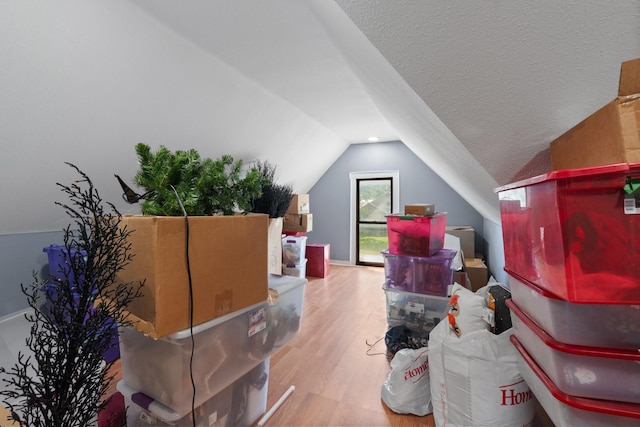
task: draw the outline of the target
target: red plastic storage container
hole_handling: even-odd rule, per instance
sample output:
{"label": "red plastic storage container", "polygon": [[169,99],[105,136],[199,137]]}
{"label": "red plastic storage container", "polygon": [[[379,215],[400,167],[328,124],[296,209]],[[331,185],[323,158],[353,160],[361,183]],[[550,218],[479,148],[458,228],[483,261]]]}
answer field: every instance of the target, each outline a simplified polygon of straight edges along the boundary
{"label": "red plastic storage container", "polygon": [[387,222],[388,242],[390,254],[423,257],[427,257],[431,256],[443,248],[446,223],[446,212],[439,212],[431,216],[419,216],[394,214],[386,216]]}
{"label": "red plastic storage container", "polygon": [[495,189],[499,195],[505,254],[505,268],[561,298],[574,303],[640,304],[640,200],[628,195],[626,190],[632,191],[635,181],[640,182],[640,164],[624,164],[556,171]]}

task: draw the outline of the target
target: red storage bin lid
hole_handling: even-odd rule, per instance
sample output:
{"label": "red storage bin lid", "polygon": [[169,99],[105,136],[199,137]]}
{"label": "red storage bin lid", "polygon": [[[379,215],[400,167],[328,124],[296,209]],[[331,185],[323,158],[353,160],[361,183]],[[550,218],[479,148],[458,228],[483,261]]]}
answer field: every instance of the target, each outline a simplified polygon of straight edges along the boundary
{"label": "red storage bin lid", "polygon": [[[622,179],[624,174],[631,173],[640,174],[640,163],[621,163],[616,164],[585,168],[569,169],[554,171],[516,182],[504,185],[495,189],[496,193],[521,187],[529,186],[540,183],[552,180],[562,180],[600,175],[619,175]],[[624,184],[624,180],[620,184],[620,189]]]}
{"label": "red storage bin lid", "polygon": [[575,397],[562,392],[557,387],[531,357],[520,343],[515,335],[511,335],[510,340],[521,356],[540,380],[557,400],[567,405],[577,409],[617,416],[631,418],[640,418],[640,405],[630,403]]}

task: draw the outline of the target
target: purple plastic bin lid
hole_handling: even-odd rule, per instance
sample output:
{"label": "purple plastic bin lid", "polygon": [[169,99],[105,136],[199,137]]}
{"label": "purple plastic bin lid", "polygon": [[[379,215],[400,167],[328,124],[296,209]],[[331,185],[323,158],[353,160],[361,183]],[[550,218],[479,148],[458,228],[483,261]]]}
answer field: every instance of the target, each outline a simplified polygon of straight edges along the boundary
{"label": "purple plastic bin lid", "polygon": [[521,187],[529,186],[547,181],[582,177],[587,176],[629,172],[640,173],[640,163],[619,163],[615,164],[594,167],[558,170],[543,174],[499,187],[494,190],[496,193]]}
{"label": "purple plastic bin lid", "polygon": [[456,256],[457,252],[456,250],[448,249],[441,249],[432,255],[428,257],[421,257],[409,255],[390,254],[389,249],[385,249],[380,252],[386,258],[404,258],[409,259],[429,261],[431,259],[438,259],[451,260]]}
{"label": "purple plastic bin lid", "polygon": [[533,332],[549,347],[558,351],[569,354],[581,356],[604,358],[634,361],[640,364],[640,353],[636,350],[613,349],[572,345],[559,342],[554,339],[525,314],[522,311],[511,299],[507,299],[506,304],[512,313],[513,313]]}
{"label": "purple plastic bin lid", "polygon": [[553,382],[544,372],[531,357],[519,341],[515,335],[511,335],[510,340],[521,356],[534,373],[557,400],[567,405],[577,409],[617,416],[631,418],[640,418],[640,405],[630,403],[584,398],[568,395],[559,390]]}

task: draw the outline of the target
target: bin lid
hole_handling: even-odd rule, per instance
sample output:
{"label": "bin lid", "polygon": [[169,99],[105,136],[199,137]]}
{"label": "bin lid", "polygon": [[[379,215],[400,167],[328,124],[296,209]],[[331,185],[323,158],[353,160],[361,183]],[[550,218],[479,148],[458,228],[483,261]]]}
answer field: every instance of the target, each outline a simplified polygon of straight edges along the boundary
{"label": "bin lid", "polygon": [[559,170],[540,175],[498,187],[494,190],[496,193],[521,187],[529,186],[540,183],[553,180],[560,180],[598,175],[617,174],[622,175],[626,173],[640,173],[640,163],[620,163],[616,164],[592,167]]}

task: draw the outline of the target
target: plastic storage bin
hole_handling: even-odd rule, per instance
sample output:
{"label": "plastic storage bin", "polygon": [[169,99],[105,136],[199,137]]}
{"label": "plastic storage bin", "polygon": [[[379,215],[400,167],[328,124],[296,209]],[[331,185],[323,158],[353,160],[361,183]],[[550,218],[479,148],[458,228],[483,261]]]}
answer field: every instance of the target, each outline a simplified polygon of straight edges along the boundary
{"label": "plastic storage bin", "polygon": [[529,355],[516,336],[512,335],[510,338],[517,350],[516,354],[518,366],[523,378],[556,427],[575,427],[579,426],[600,427],[635,427],[640,425],[640,406],[634,404],[582,398],[569,395],[559,390],[551,380]]}
{"label": "plastic storage bin", "polygon": [[282,252],[283,250],[282,261],[283,265],[291,265],[302,264],[302,262],[305,258],[307,236],[286,236],[282,238]]}
{"label": "plastic storage bin", "polygon": [[640,349],[640,306],[636,305],[606,304],[574,304],[561,299],[507,270],[512,298],[519,308],[553,338],[560,342],[573,345],[625,349]]}
{"label": "plastic storage bin", "polygon": [[273,343],[273,348],[275,349],[280,347],[289,341],[300,329],[304,298],[304,291],[307,283],[307,279],[288,276],[272,276],[268,277],[269,295],[267,311],[267,335],[266,340]]}
{"label": "plastic storage bin", "polygon": [[117,382],[117,389],[124,397],[127,410],[127,426],[155,425],[160,426],[174,426],[189,427],[193,426],[193,416],[195,416],[195,425],[199,427],[242,425],[252,425],[266,411],[269,367],[269,357],[246,374],[195,409],[192,414],[190,410],[185,414],[178,413],[140,392],[128,387],[124,381]]}
{"label": "plastic storage bin", "polygon": [[447,296],[448,288],[453,282],[453,275],[452,264],[457,252],[454,250],[442,249],[430,257],[415,257],[390,254],[388,250],[383,251],[386,287],[390,289],[396,289],[409,292],[442,296]]}
{"label": "plastic storage bin", "polygon": [[306,277],[306,269],[307,259],[303,259],[301,263],[294,265],[283,265],[282,269],[283,275],[296,277],[301,278]]}
{"label": "plastic storage bin", "polygon": [[443,248],[446,223],[446,212],[439,212],[432,216],[419,216],[395,214],[386,216],[389,252],[390,254],[403,255],[422,257],[428,257],[434,254]]}
{"label": "plastic storage bin", "polygon": [[75,275],[71,264],[75,262],[79,263],[74,267],[81,272],[84,270],[87,255],[86,251],[78,249],[72,248],[70,254],[65,245],[52,244],[50,246],[43,248],[43,252],[47,253],[49,268],[49,273],[54,279],[62,281],[68,276],[68,284],[71,286],[75,286],[76,282]]}
{"label": "plastic storage bin", "polygon": [[[192,371],[196,389],[195,406],[199,406],[217,394],[269,356],[274,346],[268,339],[267,318],[267,305],[265,301],[193,327],[194,355]],[[190,330],[186,329],[156,340],[147,336],[132,328],[120,327],[120,348],[123,379],[126,385],[145,394],[178,413],[185,414],[191,409],[192,387],[190,380],[191,337]]]}
{"label": "plastic storage bin", "polygon": [[390,327],[404,325],[410,329],[416,331],[431,331],[440,320],[446,317],[449,301],[449,297],[440,297],[429,295],[406,292],[387,288],[383,286],[386,296],[387,322]]}
{"label": "plastic storage bin", "polygon": [[507,301],[507,306],[510,308],[514,333],[522,345],[536,362],[562,392],[574,396],[640,404],[640,353],[636,350],[619,350],[590,347],[573,346],[556,341],[540,328],[521,311],[513,301]]}
{"label": "plastic storage bin", "polygon": [[629,199],[624,188],[630,189],[627,182],[640,179],[640,164],[619,164],[589,168],[557,171],[498,188],[505,250],[505,268],[563,299],[575,303],[640,304],[640,235],[640,206],[631,195]]}

